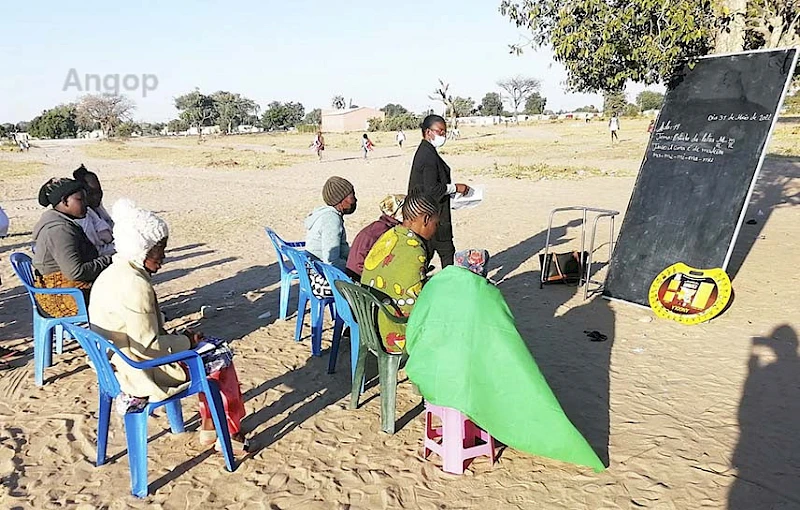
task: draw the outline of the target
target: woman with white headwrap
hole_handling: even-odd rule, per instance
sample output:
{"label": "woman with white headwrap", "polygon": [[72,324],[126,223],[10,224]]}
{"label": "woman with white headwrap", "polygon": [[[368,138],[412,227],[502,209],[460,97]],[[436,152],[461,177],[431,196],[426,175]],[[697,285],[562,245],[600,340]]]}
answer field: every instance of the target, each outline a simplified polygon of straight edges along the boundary
{"label": "woman with white headwrap", "polygon": [[[167,334],[164,329],[163,320],[150,277],[162,267],[169,233],[167,224],[152,212],[137,208],[132,201],[121,199],[112,207],[113,229],[117,252],[111,265],[98,277],[92,288],[89,312],[92,329],[111,341],[133,360],[140,361],[153,359],[189,349],[204,338],[201,334],[188,331],[184,334]],[[162,400],[185,389],[189,383],[188,375],[183,365],[177,363],[142,371],[131,367],[115,355],[111,360],[115,367],[122,391],[126,396],[147,399]],[[241,419],[246,415],[235,369],[232,364],[209,375],[219,382],[229,429],[235,451],[246,451],[247,444],[241,429]],[[200,412],[202,420],[201,443],[210,444],[216,440],[213,421],[202,394]]]}

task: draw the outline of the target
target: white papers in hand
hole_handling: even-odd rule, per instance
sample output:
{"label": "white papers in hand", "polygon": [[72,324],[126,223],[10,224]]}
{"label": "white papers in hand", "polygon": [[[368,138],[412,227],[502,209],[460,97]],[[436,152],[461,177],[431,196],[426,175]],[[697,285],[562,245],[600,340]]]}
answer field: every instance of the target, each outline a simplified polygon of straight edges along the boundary
{"label": "white papers in hand", "polygon": [[458,209],[471,208],[475,207],[481,203],[483,199],[483,188],[470,188],[468,192],[465,194],[456,193],[451,200],[451,209],[456,210]]}

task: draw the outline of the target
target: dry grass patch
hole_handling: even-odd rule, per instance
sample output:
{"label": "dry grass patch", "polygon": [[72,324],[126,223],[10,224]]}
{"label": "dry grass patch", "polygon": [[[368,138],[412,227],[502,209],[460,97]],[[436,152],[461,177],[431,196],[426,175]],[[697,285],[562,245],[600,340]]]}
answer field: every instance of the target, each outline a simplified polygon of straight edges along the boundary
{"label": "dry grass patch", "polygon": [[788,157],[800,157],[800,118],[793,118],[798,122],[790,123],[778,123],[774,131],[768,151],[770,155],[774,155]]}
{"label": "dry grass patch", "polygon": [[101,142],[81,147],[87,156],[100,159],[112,159],[134,161],[143,161],[155,164],[185,167],[254,170],[263,170],[290,166],[313,159],[311,155],[290,154],[279,150],[272,152],[265,152],[248,149],[235,149],[231,147],[221,147],[200,145],[194,147],[187,145],[183,147],[157,146],[116,142]]}
{"label": "dry grass patch", "polygon": [[529,165],[507,164],[500,164],[496,163],[491,167],[475,170],[470,173],[481,175],[488,175],[493,177],[535,180],[579,180],[592,177],[609,176],[628,176],[635,175],[635,173],[626,171],[607,170],[586,166],[553,165],[545,163],[538,163]]}
{"label": "dry grass patch", "polygon": [[0,179],[26,177],[38,174],[47,166],[43,162],[37,161],[18,161],[0,160]]}

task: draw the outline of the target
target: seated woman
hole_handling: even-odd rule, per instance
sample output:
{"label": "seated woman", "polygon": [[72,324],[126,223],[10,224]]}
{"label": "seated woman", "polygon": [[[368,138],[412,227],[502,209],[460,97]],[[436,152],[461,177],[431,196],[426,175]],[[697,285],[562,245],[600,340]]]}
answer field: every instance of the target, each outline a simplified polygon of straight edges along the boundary
{"label": "seated woman", "polygon": [[455,254],[456,265],[447,267],[431,278],[420,295],[407,326],[406,348],[409,358],[405,368],[408,377],[419,389],[424,398],[432,404],[456,409],[506,445],[529,453],[590,467],[599,472],[605,468],[591,447],[565,414],[516,328],[514,319],[500,291],[485,278],[488,253],[484,250],[468,250]]}
{"label": "seated woman", "polygon": [[403,221],[402,206],[406,196],[402,194],[390,194],[380,202],[381,217],[360,231],[352,242],[347,260],[346,268],[349,276],[360,279],[363,270],[365,258],[380,236]]}
{"label": "seated woman", "polygon": [[[435,234],[439,220],[439,201],[421,192],[414,191],[407,196],[402,208],[403,223],[390,229],[378,239],[365,259],[361,283],[374,288],[386,295],[385,303],[394,307],[399,317],[409,315],[426,280],[427,269],[429,260],[425,244]],[[403,353],[405,344],[405,325],[395,324],[383,315],[379,314],[378,326],[387,352],[394,353]]]}
{"label": "seated woman", "polygon": [[[100,256],[95,248],[76,221],[86,216],[86,198],[84,188],[80,182],[65,178],[61,179],[53,178],[40,188],[38,200],[43,207],[53,206],[45,212],[33,230],[34,251],[33,264],[35,271],[35,286],[41,288],[59,288],[72,287],[82,289],[88,302],[89,290],[100,273],[111,264],[111,256]],[[36,295],[37,302],[46,313],[53,317],[64,317],[77,314],[77,305],[72,297],[63,295]]]}
{"label": "seated woman", "polygon": [[[92,289],[92,298],[89,308],[91,328],[111,341],[134,361],[150,360],[189,349],[204,338],[201,334],[188,331],[184,334],[166,334],[161,313],[150,277],[162,267],[168,236],[168,227],[164,221],[151,212],[139,209],[130,200],[119,200],[112,208],[117,253],[111,266],[99,276]],[[187,371],[182,364],[177,363],[142,371],[131,367],[115,355],[111,360],[116,369],[122,392],[128,396],[146,399],[162,400],[183,390],[189,383]],[[241,430],[241,419],[246,415],[235,368],[232,364],[208,376],[218,381],[234,451],[240,453],[247,449],[247,443]],[[201,444],[213,444],[216,439],[212,417],[207,407],[205,397],[200,395],[200,412],[202,420]]]}
{"label": "seated woman", "polygon": [[73,178],[83,184],[86,191],[87,214],[85,218],[76,220],[92,243],[97,248],[99,255],[113,255],[115,251],[113,233],[113,222],[109,214],[102,205],[103,191],[96,173],[87,170],[83,164],[73,172]]}

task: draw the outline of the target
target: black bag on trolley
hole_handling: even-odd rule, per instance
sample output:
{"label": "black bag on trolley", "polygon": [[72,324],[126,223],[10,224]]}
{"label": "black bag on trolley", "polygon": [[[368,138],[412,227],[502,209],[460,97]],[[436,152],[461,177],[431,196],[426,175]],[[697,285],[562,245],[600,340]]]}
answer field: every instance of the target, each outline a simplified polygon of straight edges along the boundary
{"label": "black bag on trolley", "polygon": [[539,258],[541,270],[540,288],[545,284],[558,283],[570,285],[577,285],[585,274],[588,257],[588,252],[584,251],[583,254],[577,251],[564,253],[548,253],[546,260],[544,254],[539,254]]}

